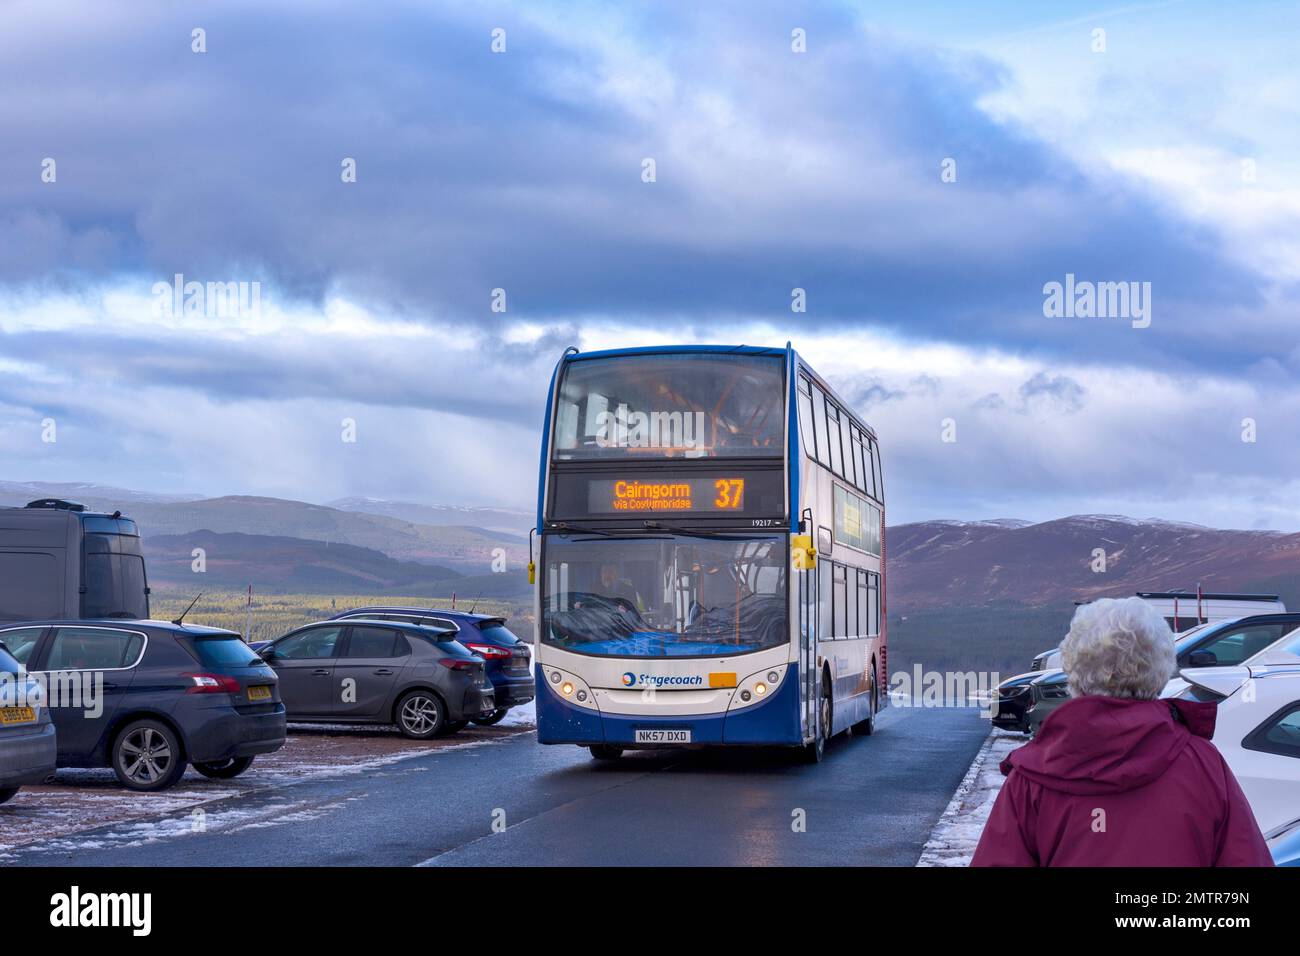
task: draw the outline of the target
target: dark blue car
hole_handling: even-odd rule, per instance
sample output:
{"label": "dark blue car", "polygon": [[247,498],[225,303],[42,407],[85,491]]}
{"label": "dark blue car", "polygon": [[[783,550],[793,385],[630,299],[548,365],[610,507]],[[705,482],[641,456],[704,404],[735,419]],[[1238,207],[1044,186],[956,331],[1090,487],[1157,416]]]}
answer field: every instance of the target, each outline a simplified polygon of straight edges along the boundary
{"label": "dark blue car", "polygon": [[473,718],[473,722],[485,726],[496,724],[503,719],[510,708],[528,703],[534,698],[535,688],[531,668],[531,647],[508,629],[504,618],[451,610],[402,606],[370,606],[345,610],[333,616],[330,620],[364,618],[372,620],[391,620],[456,630],[455,639],[484,660],[495,694],[496,709],[488,716]]}

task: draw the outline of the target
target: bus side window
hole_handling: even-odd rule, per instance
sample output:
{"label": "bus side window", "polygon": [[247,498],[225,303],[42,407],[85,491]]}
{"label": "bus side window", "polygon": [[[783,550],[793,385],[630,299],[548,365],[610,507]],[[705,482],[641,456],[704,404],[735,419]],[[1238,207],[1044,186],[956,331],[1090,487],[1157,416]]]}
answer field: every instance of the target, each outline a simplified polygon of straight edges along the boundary
{"label": "bus side window", "polygon": [[857,572],[856,601],[858,606],[859,636],[871,636],[873,633],[870,622],[868,582],[868,572],[860,570]]}
{"label": "bus side window", "polygon": [[883,473],[882,475],[878,445],[875,440],[871,440],[870,446],[874,484],[874,488],[873,493],[877,500],[884,501]]}
{"label": "bus side window", "polygon": [[832,636],[836,638],[843,638],[849,636],[847,612],[848,608],[847,595],[847,568],[843,565],[833,563],[833,612],[834,620]]}
{"label": "bus side window", "polygon": [[826,412],[828,435],[827,440],[829,448],[831,462],[830,469],[842,478],[844,473],[842,458],[842,447],[840,435],[840,421],[838,408],[826,400]]}
{"label": "bus side window", "polygon": [[817,460],[826,467],[830,467],[830,444],[828,439],[825,395],[814,385],[812,400],[817,439]]}
{"label": "bus side window", "polygon": [[805,377],[800,376],[798,387],[799,428],[802,433],[804,453],[810,458],[817,460],[817,443],[813,417],[810,383]]}

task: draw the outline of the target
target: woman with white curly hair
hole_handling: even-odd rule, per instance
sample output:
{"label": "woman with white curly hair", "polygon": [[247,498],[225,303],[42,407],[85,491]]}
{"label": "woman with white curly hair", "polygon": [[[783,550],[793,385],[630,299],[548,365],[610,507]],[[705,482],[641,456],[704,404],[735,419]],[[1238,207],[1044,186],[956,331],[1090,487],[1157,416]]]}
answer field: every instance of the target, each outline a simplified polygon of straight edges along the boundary
{"label": "woman with white curly hair", "polygon": [[1157,698],[1174,671],[1173,635],[1159,613],[1139,598],[1099,600],[1078,608],[1060,652],[1072,699],[1050,714],[1034,740],[1008,756],[1000,767],[1006,777],[971,863],[977,866],[1270,866],[1270,854],[1244,795],[1227,764],[1211,742],[1216,714],[1215,704]]}

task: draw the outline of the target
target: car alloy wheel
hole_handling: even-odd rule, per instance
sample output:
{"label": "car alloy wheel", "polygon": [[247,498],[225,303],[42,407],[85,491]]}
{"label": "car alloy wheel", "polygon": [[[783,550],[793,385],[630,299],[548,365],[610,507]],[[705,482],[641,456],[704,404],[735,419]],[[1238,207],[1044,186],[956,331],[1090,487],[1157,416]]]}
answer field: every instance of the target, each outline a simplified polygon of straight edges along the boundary
{"label": "car alloy wheel", "polygon": [[126,726],[113,746],[113,768],[121,783],[132,790],[151,791],[166,789],[177,782],[184,772],[185,762],[179,741],[173,732],[159,721],[143,720]]}
{"label": "car alloy wheel", "polygon": [[401,730],[406,736],[421,739],[425,739],[436,735],[444,729],[445,718],[440,701],[432,693],[417,691],[404,696],[399,706],[398,722]]}

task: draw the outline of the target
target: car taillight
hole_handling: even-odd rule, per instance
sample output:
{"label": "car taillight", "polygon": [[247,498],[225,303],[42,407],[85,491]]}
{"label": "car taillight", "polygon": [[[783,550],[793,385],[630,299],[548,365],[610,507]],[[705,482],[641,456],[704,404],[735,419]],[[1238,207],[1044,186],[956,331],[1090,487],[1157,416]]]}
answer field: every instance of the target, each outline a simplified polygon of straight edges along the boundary
{"label": "car taillight", "polygon": [[476,670],[479,666],[478,662],[469,660],[462,658],[447,658],[438,660],[440,664],[452,670],[459,671],[471,671]]}
{"label": "car taillight", "polygon": [[192,681],[193,686],[187,688],[187,693],[193,694],[200,693],[228,693],[235,694],[241,691],[240,681],[231,676],[205,673],[188,673],[181,675]]}
{"label": "car taillight", "polygon": [[466,642],[465,646],[470,650],[476,653],[486,659],[509,659],[512,655],[509,650],[492,645],[477,643],[470,643]]}

